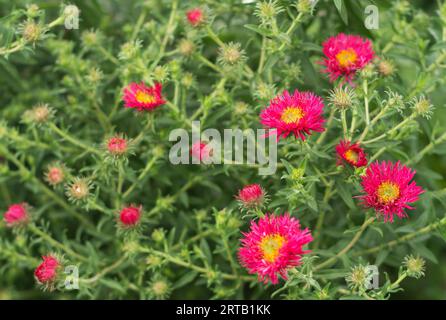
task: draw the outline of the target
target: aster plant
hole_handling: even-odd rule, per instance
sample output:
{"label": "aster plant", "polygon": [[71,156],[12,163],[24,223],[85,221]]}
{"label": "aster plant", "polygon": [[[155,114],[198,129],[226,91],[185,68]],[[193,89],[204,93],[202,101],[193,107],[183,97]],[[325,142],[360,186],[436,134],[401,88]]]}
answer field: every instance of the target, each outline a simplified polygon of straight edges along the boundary
{"label": "aster plant", "polygon": [[[378,1],[379,28],[367,28],[362,20],[368,1],[224,1],[140,1],[114,1],[101,8],[81,4],[79,29],[70,29],[65,22],[73,20],[75,12],[42,0],[21,8],[19,3],[0,1],[0,12],[4,12],[0,39],[1,81],[0,138],[0,300],[31,297],[58,299],[271,299],[387,299],[391,297],[425,298],[442,289],[438,280],[444,255],[446,198],[445,183],[446,114],[444,110],[446,18],[446,1],[418,5],[411,1]],[[211,163],[220,152],[206,135],[188,140],[190,164],[172,164],[169,155],[175,142],[170,138],[175,129],[194,130],[198,120],[202,130],[209,129],[222,133],[227,129],[262,129],[264,133],[253,145],[271,139],[277,143],[277,169],[270,175],[260,175],[258,162]],[[67,273],[78,269],[76,286],[65,286]],[[406,278],[418,279],[415,288]],[[120,11],[120,19],[108,18]]]}

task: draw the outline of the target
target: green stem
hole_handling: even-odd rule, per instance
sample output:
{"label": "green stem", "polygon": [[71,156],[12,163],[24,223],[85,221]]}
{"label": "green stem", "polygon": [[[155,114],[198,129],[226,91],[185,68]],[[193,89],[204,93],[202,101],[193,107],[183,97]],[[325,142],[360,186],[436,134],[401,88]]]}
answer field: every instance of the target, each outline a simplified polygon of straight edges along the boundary
{"label": "green stem", "polygon": [[442,143],[445,139],[446,141],[446,132],[439,137],[433,141],[431,142],[424,148],[414,157],[409,160],[406,164],[411,164],[416,163],[422,159],[426,153],[430,152],[437,144]]}
{"label": "green stem", "polygon": [[54,123],[50,123],[49,125],[51,129],[57,133],[60,136],[71,143],[88,151],[91,153],[98,154],[96,155],[101,155],[100,151],[91,147],[75,138],[70,135],[56,126]]}
{"label": "green stem", "polygon": [[216,35],[210,27],[209,25],[206,26],[206,30],[207,32],[209,37],[219,46],[223,48],[225,45],[223,41]]}
{"label": "green stem", "polygon": [[344,108],[341,112],[341,117],[343,129],[343,132],[344,138],[347,138],[348,131],[347,126],[346,114],[346,110]]}
{"label": "green stem", "polygon": [[[314,233],[314,237],[316,240],[314,244],[313,249],[317,249],[319,246],[321,239],[321,232],[327,209],[325,207],[320,213],[317,221]],[[324,206],[328,206],[328,204],[329,200],[333,193],[332,192],[332,188],[334,183],[333,179],[326,188],[324,196],[323,201]]]}
{"label": "green stem", "polygon": [[383,250],[389,249],[399,244],[406,242],[424,234],[427,234],[441,227],[446,225],[446,218],[444,218],[439,221],[431,224],[414,232],[410,233],[392,241],[387,242],[382,244],[362,251],[354,253],[353,256],[360,256],[374,253],[379,252]]}
{"label": "green stem", "polygon": [[[139,249],[143,252],[154,254],[161,257],[170,262],[183,267],[196,271],[196,272],[209,275],[213,271],[196,265],[189,262],[184,261],[167,253],[155,250],[141,248]],[[239,280],[244,281],[251,282],[255,280],[255,278],[250,276],[246,276],[236,275],[224,273],[220,273],[221,277],[226,280]]]}
{"label": "green stem", "polygon": [[262,37],[262,41],[261,52],[259,62],[257,73],[260,75],[262,73],[265,60],[266,42],[267,41],[265,36]]}
{"label": "green stem", "polygon": [[365,112],[366,120],[366,125],[369,126],[370,122],[369,108],[368,93],[368,84],[367,79],[364,79],[363,83],[364,97]]}
{"label": "green stem", "polygon": [[347,253],[359,240],[361,236],[366,229],[375,219],[375,217],[370,217],[372,218],[366,218],[364,222],[360,228],[346,247],[339,252],[334,256],[328,259],[324,262],[314,267],[314,271],[330,266]]}
{"label": "green stem", "polygon": [[30,224],[28,227],[33,233],[45,240],[53,246],[58,248],[60,249],[72,257],[85,262],[89,260],[88,259],[82,255],[78,254],[71,249],[65,245],[52,238],[52,237],[38,228],[33,224]]}
{"label": "green stem", "polygon": [[329,129],[331,126],[332,125],[336,110],[335,108],[332,108],[330,112],[329,118],[328,118],[326,126],[326,130],[322,133],[316,142],[317,145],[321,144],[324,140],[327,134]]}
{"label": "green stem", "polygon": [[[303,14],[301,11],[293,21],[292,23],[286,32],[286,36],[287,34],[289,36],[294,30],[297,26],[301,19],[303,15]],[[284,48],[286,44],[285,42],[280,46],[278,51],[282,51]]]}
{"label": "green stem", "polygon": [[359,143],[363,141],[366,136],[367,136],[368,132],[373,125],[386,113],[387,109],[388,106],[386,105],[385,107],[381,109],[381,110],[372,120],[369,124],[367,124],[358,141]]}
{"label": "green stem", "polygon": [[127,257],[124,255],[114,263],[108,267],[104,269],[94,276],[90,278],[86,279],[82,279],[80,280],[81,282],[89,284],[94,283],[107,274],[118,268],[126,261]]}
{"label": "green stem", "polygon": [[390,135],[397,130],[407,124],[407,123],[415,118],[415,114],[414,113],[401,122],[396,126],[391,129],[387,132],[382,134],[379,136],[369,140],[363,142],[362,144],[367,144],[378,141]]}
{"label": "green stem", "polygon": [[134,190],[145,177],[149,172],[153,166],[159,158],[160,157],[153,157],[147,164],[143,171],[140,174],[137,179],[126,191],[123,195],[123,199],[126,199]]}
{"label": "green stem", "polygon": [[136,24],[136,25],[133,30],[132,36],[131,37],[131,41],[134,41],[136,38],[138,34],[141,29],[143,23],[145,19],[147,13],[146,11],[146,7],[144,7],[141,12]]}

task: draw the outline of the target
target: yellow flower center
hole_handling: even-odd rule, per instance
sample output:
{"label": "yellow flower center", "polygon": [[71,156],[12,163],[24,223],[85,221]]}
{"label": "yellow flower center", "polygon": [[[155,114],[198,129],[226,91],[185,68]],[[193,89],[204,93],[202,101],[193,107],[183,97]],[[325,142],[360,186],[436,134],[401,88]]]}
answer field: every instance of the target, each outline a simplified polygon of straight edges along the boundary
{"label": "yellow flower center", "polygon": [[275,234],[271,235],[268,235],[262,238],[260,245],[261,250],[263,255],[263,259],[270,263],[274,262],[279,255],[281,249],[285,241],[285,238],[279,234]]}
{"label": "yellow flower center", "polygon": [[350,161],[354,163],[356,163],[358,160],[358,153],[352,150],[347,150],[344,154],[345,158]]}
{"label": "yellow flower center", "polygon": [[353,49],[349,48],[350,49],[343,50],[339,52],[336,56],[336,58],[340,66],[344,68],[348,67],[354,64],[357,60],[357,55],[355,51]]}
{"label": "yellow flower center", "polygon": [[304,115],[304,111],[299,107],[295,107],[291,106],[286,108],[283,112],[281,116],[281,120],[287,124],[294,123],[298,124],[297,123],[302,119]]}
{"label": "yellow flower center", "polygon": [[400,193],[400,191],[399,186],[395,183],[387,181],[382,183],[381,183],[377,190],[377,195],[379,202],[384,203],[382,204],[387,204],[395,200],[399,197]]}
{"label": "yellow flower center", "polygon": [[136,100],[140,103],[151,103],[155,102],[155,97],[152,95],[144,91],[140,90],[139,89],[136,93]]}

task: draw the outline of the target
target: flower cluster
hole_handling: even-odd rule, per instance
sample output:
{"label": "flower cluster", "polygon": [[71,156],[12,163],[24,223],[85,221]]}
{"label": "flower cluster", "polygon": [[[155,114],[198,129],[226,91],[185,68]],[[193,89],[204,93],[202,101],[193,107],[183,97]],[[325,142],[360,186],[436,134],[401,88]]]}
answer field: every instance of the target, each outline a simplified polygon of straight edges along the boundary
{"label": "flower cluster", "polygon": [[[27,49],[37,62],[45,51],[45,63],[22,64],[20,59],[5,59],[4,69],[14,75],[1,99],[5,107],[0,110],[0,211],[0,263],[5,271],[0,286],[13,284],[15,288],[0,289],[0,295],[31,289],[33,274],[38,288],[51,291],[55,298],[118,298],[165,299],[170,297],[249,298],[324,299],[354,297],[369,299],[384,299],[397,290],[405,277],[419,278],[427,274],[425,261],[420,256],[433,257],[422,241],[445,226],[443,193],[431,191],[440,185],[441,164],[431,165],[430,159],[439,160],[446,137],[440,120],[438,127],[431,124],[436,96],[441,98],[446,56],[442,47],[424,40],[444,31],[420,13],[415,16],[404,0],[390,6],[382,15],[394,14],[396,20],[382,19],[382,29],[360,36],[352,23],[352,34],[330,33],[350,9],[348,1],[341,8],[326,1],[259,1],[254,5],[212,0],[200,7],[192,7],[187,1],[153,2],[140,0],[135,8],[142,8],[131,24],[125,14],[111,25],[85,31],[78,38],[51,32],[76,12],[71,11],[46,24],[44,12],[35,5],[5,18],[5,31],[12,42],[0,45],[0,58],[15,55]],[[241,148],[230,144],[238,160],[227,159],[226,134],[228,128],[246,133],[259,129],[253,142],[244,135]],[[378,259],[391,273],[385,285],[378,289],[371,288],[373,261]],[[80,290],[68,291],[63,286],[66,269],[72,263],[80,266]],[[264,164],[260,151],[270,151],[269,164],[277,170],[267,176],[254,175]],[[193,136],[179,135],[189,148],[175,154],[174,135],[190,129]],[[404,259],[399,244],[417,242]],[[439,5],[439,21],[446,21],[446,6]],[[417,67],[407,71],[407,59],[398,58],[405,53]],[[219,151],[218,131],[224,139],[224,155]],[[173,154],[182,156],[179,164],[171,159]],[[27,91],[20,95],[9,87]],[[194,136],[197,127],[206,131]],[[397,257],[402,265],[394,269]],[[430,140],[418,138],[427,133]],[[430,28],[415,28],[424,23]],[[421,45],[406,45],[411,41]]]}

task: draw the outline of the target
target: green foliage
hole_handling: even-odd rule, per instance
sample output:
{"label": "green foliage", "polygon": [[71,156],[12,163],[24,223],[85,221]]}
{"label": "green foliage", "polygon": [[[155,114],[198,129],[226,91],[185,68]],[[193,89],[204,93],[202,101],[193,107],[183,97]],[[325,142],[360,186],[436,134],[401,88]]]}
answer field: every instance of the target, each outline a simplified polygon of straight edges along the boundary
{"label": "green foliage", "polygon": [[[420,278],[414,298],[444,298],[442,291],[426,292],[419,286],[439,286],[444,258],[446,190],[444,157],[446,146],[444,99],[446,51],[446,4],[409,1],[317,1],[268,1],[245,4],[241,1],[205,1],[206,23],[196,29],[188,24],[184,13],[202,2],[167,0],[125,1],[74,1],[80,10],[79,30],[64,29],[67,13],[53,2],[9,1],[1,0],[0,9],[0,83],[2,89],[0,113],[0,211],[5,212],[10,204],[25,202],[32,206],[32,223],[27,227],[12,230],[0,223],[0,298],[81,298],[98,299],[121,298],[160,299],[172,298],[301,299],[386,299],[404,289],[402,281],[409,277]],[[259,176],[256,165],[172,165],[169,161],[169,133],[176,128],[190,129],[191,120],[200,120],[202,128],[260,128],[259,113],[278,92],[295,89],[312,91],[325,99],[326,132],[312,135],[305,143],[290,137],[278,143],[278,171],[272,176]],[[290,270],[289,279],[274,286],[262,284],[238,264],[239,241],[255,214],[242,214],[234,198],[241,186],[259,182],[267,191],[270,199],[264,211],[280,214],[288,212],[311,230],[314,238],[301,266]],[[362,142],[370,160],[398,160],[417,170],[416,180],[426,191],[407,219],[386,224],[358,204],[362,170],[336,166],[334,147],[343,135]],[[320,71],[321,43],[328,37],[339,32],[360,34],[371,39],[378,58],[372,69],[357,75],[345,105],[334,99],[337,83],[331,84]],[[61,255],[67,264],[79,265],[79,290],[43,291],[34,283],[33,270],[40,262],[40,257],[51,252]],[[162,82],[167,104],[150,113],[139,113],[123,107],[122,90],[129,82]],[[142,205],[144,220],[137,230],[121,232],[117,222],[118,211],[129,204]],[[130,139],[131,152],[123,157],[109,155],[105,147],[108,138],[122,133]],[[355,276],[367,265],[377,265],[380,271],[380,288],[368,290]],[[379,6],[380,28],[372,31],[364,28],[364,8],[371,3]],[[64,168],[65,184],[52,186],[46,176],[49,165],[57,163]],[[82,182],[87,194],[73,193],[73,186]],[[389,75],[383,72],[383,60],[394,66]]]}

